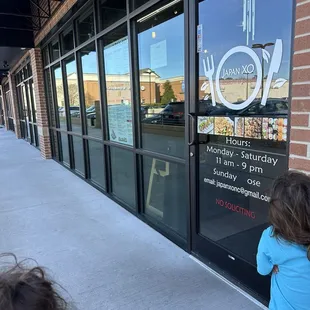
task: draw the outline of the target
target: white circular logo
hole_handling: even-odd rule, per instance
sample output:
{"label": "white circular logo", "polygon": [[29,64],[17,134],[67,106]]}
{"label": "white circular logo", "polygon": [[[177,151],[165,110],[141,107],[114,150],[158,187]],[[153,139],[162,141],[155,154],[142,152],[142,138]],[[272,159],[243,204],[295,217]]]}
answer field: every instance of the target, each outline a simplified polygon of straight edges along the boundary
{"label": "white circular logo", "polygon": [[[234,110],[238,110],[242,109],[246,107],[254,101],[259,92],[260,88],[262,84],[262,68],[260,60],[256,53],[248,47],[244,46],[237,46],[228,51],[221,60],[218,67],[216,75],[216,89],[218,96],[220,100],[224,105],[230,109]],[[235,104],[230,102],[225,99],[222,93],[220,85],[220,75],[222,71],[223,66],[228,59],[228,58],[237,53],[244,53],[250,56],[254,62],[256,67],[257,73],[257,79],[255,88],[251,96],[245,101],[239,104]],[[252,65],[251,71],[254,72],[254,66]]]}

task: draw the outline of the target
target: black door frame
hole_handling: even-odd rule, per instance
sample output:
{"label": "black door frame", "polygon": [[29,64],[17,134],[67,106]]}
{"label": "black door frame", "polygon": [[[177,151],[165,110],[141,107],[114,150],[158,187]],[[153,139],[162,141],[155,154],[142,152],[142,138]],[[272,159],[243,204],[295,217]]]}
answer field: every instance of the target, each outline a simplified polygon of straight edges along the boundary
{"label": "black door frame", "polygon": [[188,245],[189,252],[201,261],[212,267],[215,271],[223,276],[246,291],[255,298],[264,304],[267,305],[269,299],[270,283],[269,277],[262,277],[257,273],[256,268],[226,249],[199,234],[199,148],[197,126],[197,120],[198,108],[196,103],[198,102],[199,58],[197,51],[197,35],[199,0],[191,1],[186,1],[188,13],[188,27],[186,37],[188,48],[186,51],[186,60],[188,73],[186,81],[188,86],[186,94],[187,106],[187,113],[189,122],[188,135],[189,139],[188,144],[188,170],[189,182],[190,204],[190,224],[189,222],[190,239]]}

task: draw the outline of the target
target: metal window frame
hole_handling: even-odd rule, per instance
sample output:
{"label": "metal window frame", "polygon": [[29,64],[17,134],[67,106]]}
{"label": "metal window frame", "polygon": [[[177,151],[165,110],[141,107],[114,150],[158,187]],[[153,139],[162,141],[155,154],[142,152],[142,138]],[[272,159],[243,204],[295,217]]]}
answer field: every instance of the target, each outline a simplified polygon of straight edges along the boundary
{"label": "metal window frame", "polygon": [[[132,104],[133,136],[134,143],[132,147],[127,145],[119,144],[109,140],[108,131],[108,109],[106,93],[106,86],[102,38],[107,34],[121,26],[126,24],[129,48],[129,59],[131,86],[131,97],[132,103],[136,102],[140,102],[140,95],[138,49],[136,22],[137,17],[147,10],[163,0],[151,0],[134,11],[130,11],[130,4],[131,0],[126,0],[126,5],[127,15],[105,29],[99,31],[100,13],[99,6],[100,0],[91,0],[74,13],[70,20],[59,28],[53,36],[45,41],[42,45],[42,50],[48,47],[48,62],[43,69],[47,70],[51,70],[60,64],[62,71],[63,84],[65,84],[66,78],[66,71],[64,67],[64,62],[71,57],[75,59],[77,67],[77,75],[79,87],[80,105],[83,127],[81,134],[70,131],[71,125],[70,115],[66,112],[67,122],[67,130],[60,129],[57,110],[55,110],[56,116],[56,128],[50,126],[50,130],[56,131],[57,135],[62,133],[67,134],[69,141],[70,167],[72,172],[77,173],[74,169],[74,153],[71,136],[77,136],[83,139],[83,144],[85,167],[85,176],[84,180],[98,188],[98,186],[91,182],[91,176],[89,156],[88,141],[94,141],[102,144],[104,149],[106,189],[99,188],[103,192],[109,197],[120,204],[140,219],[148,224],[163,234],[172,241],[188,251],[190,250],[191,232],[189,221],[187,224],[187,239],[177,234],[162,223],[159,223],[154,219],[143,213],[144,198],[143,165],[143,155],[161,160],[184,165],[185,169],[190,169],[187,158],[181,158],[142,149],[142,140],[140,122],[140,105]],[[93,137],[87,135],[87,127],[85,117],[85,111],[82,112],[84,106],[83,79],[81,61],[79,53],[81,49],[92,43],[95,44],[97,55],[97,67],[98,71],[101,108],[102,135],[103,140]],[[136,209],[134,210],[124,202],[113,196],[112,179],[112,173],[110,147],[121,149],[132,152],[134,156],[134,162],[133,162],[135,174],[133,177],[135,185]],[[74,28],[74,49],[64,55],[60,55],[58,59],[51,61],[51,45],[58,40],[60,52],[62,50],[60,36],[64,29],[73,26]],[[95,34],[93,37],[79,45],[76,39],[77,34],[76,23],[79,18],[91,12],[93,10]],[[187,49],[188,31],[186,23],[189,12],[188,7],[191,0],[183,0],[184,5],[185,33],[185,60],[189,55]],[[51,74],[52,84],[53,101],[55,106],[55,79],[54,74]],[[184,146],[187,149],[188,131],[186,128]],[[190,80],[185,68],[185,82]],[[63,162],[62,148],[59,148],[60,158]],[[65,95],[65,105],[68,110],[68,99]],[[188,200],[188,215],[190,212],[190,204]],[[185,128],[188,127],[188,120],[186,120]],[[67,88],[63,93],[67,93]],[[188,66],[185,61],[185,66]]]}

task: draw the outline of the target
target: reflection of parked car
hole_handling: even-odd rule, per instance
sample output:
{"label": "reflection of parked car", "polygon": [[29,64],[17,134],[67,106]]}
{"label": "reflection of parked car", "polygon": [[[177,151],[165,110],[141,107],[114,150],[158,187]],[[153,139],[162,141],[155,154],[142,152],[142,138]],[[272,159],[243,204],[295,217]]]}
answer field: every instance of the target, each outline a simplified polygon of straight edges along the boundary
{"label": "reflection of parked car", "polygon": [[142,120],[142,123],[152,124],[173,125],[184,125],[185,121],[184,114],[184,102],[171,102],[159,113],[152,116],[146,118]]}
{"label": "reflection of parked car", "polygon": [[[249,106],[241,110],[232,110],[226,107],[222,107],[216,110],[211,112],[210,115],[218,116],[227,115],[227,116],[231,115],[254,116],[282,115],[288,115],[288,100],[285,98],[271,98],[267,100],[266,106],[261,106],[261,100],[259,99],[254,100]],[[234,104],[238,104],[242,102],[237,102]]]}
{"label": "reflection of parked car", "polygon": [[[142,123],[154,124],[173,125],[177,126],[180,125],[185,126],[185,107],[184,102],[172,102],[167,105],[161,112],[152,116],[146,118],[142,120]],[[198,107],[198,115],[209,115],[213,110],[218,110],[220,106],[218,104],[214,107],[211,100],[200,100]]]}

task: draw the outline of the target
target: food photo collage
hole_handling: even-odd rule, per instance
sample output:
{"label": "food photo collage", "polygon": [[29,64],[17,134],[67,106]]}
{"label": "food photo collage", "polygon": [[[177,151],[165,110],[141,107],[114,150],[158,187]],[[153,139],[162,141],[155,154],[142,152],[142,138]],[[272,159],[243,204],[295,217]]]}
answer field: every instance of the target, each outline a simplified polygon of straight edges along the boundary
{"label": "food photo collage", "polygon": [[233,118],[229,117],[198,117],[198,133],[203,134],[231,136],[258,139],[277,141],[287,141],[287,118],[279,118],[257,117],[237,117]]}

